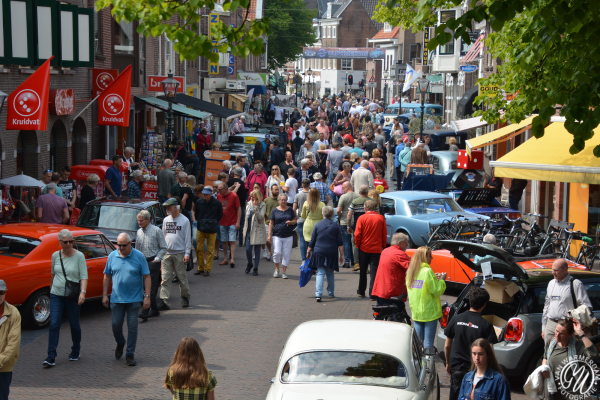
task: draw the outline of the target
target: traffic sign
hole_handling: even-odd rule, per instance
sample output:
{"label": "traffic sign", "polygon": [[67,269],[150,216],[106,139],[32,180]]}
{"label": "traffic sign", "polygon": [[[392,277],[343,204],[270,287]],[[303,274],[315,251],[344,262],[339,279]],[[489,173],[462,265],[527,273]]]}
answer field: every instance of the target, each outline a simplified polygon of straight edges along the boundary
{"label": "traffic sign", "polygon": [[371,76],[371,77],[368,82],[369,83],[375,83],[376,81],[374,77],[375,76]]}
{"label": "traffic sign", "polygon": [[474,72],[477,70],[477,66],[475,65],[462,65],[461,67],[460,65],[460,70],[464,72]]}
{"label": "traffic sign", "polygon": [[375,88],[377,86],[376,82],[368,82],[368,87],[373,88]]}

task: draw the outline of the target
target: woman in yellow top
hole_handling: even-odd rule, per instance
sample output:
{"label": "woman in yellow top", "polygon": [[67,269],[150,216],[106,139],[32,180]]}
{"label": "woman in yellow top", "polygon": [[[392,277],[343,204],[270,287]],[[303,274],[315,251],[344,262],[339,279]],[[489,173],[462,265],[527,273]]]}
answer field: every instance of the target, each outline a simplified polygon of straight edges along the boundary
{"label": "woman in yellow top", "polygon": [[215,394],[214,390],[217,384],[217,380],[212,373],[207,367],[204,357],[199,345],[195,339],[190,337],[184,337],[180,342],[174,356],[165,378],[165,387],[170,390],[173,396],[173,400],[215,400]]}
{"label": "woman in yellow top", "polygon": [[412,258],[406,276],[406,284],[409,302],[416,331],[424,346],[424,348],[433,347],[437,326],[437,321],[442,316],[440,297],[444,292],[446,288],[445,280],[446,278],[446,273],[437,274],[432,271],[430,264],[433,258],[431,249],[424,246],[417,249]]}
{"label": "woman in yellow top", "polygon": [[313,230],[316,224],[322,220],[323,220],[322,210],[326,205],[320,201],[320,191],[316,188],[311,188],[308,194],[307,201],[303,205],[301,217],[305,219],[303,227],[303,235],[307,243],[311,241]]}

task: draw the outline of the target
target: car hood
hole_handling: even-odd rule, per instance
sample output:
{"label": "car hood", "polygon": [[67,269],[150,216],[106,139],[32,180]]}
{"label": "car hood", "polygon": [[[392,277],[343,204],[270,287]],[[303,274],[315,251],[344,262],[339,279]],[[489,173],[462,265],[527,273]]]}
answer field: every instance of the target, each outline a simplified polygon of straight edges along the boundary
{"label": "car hood", "polygon": [[492,274],[501,274],[510,277],[516,277],[520,279],[527,279],[528,275],[525,271],[508,252],[498,247],[488,244],[478,244],[461,241],[448,241],[440,241],[441,248],[450,251],[454,257],[469,267],[477,272],[482,272],[480,265],[476,264],[464,254],[467,253],[477,255],[481,257],[489,256],[497,258],[500,262],[492,262]]}
{"label": "car hood", "polygon": [[268,393],[267,400],[364,400],[368,399],[391,400],[411,400],[415,398],[415,394],[407,390],[399,389],[391,387],[386,387],[356,384],[332,384],[291,384],[273,385]]}
{"label": "car hood", "polygon": [[520,213],[518,212],[520,211],[505,207],[477,207],[475,208],[464,208],[464,210],[469,212],[476,213]]}

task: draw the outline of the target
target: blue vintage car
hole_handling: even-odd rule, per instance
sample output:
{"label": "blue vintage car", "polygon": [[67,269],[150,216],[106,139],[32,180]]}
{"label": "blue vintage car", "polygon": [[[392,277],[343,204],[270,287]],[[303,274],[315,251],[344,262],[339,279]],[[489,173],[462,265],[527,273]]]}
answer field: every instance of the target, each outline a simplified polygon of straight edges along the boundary
{"label": "blue vintage car", "polygon": [[424,246],[429,234],[439,225],[455,216],[460,215],[472,222],[479,222],[478,218],[489,218],[477,214],[465,211],[448,195],[440,193],[424,191],[397,191],[384,193],[380,195],[382,203],[382,209],[385,216],[387,228],[387,243],[390,244],[393,233],[402,232],[409,235],[409,247],[415,247]]}
{"label": "blue vintage car", "polygon": [[504,215],[511,219],[515,219],[521,216],[520,211],[507,207],[503,206],[496,201],[497,191],[486,188],[474,188],[470,189],[457,190],[447,193],[466,211],[487,216],[492,219],[494,225],[505,225]]}

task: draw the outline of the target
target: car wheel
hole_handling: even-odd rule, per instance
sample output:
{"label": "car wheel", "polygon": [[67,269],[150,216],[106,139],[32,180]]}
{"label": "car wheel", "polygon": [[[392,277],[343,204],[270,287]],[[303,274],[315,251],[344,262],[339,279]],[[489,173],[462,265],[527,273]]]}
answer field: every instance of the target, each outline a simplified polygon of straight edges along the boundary
{"label": "car wheel", "polygon": [[23,323],[26,327],[33,329],[40,329],[49,325],[50,319],[50,295],[49,288],[44,288],[37,291],[30,296],[21,308],[22,313]]}

